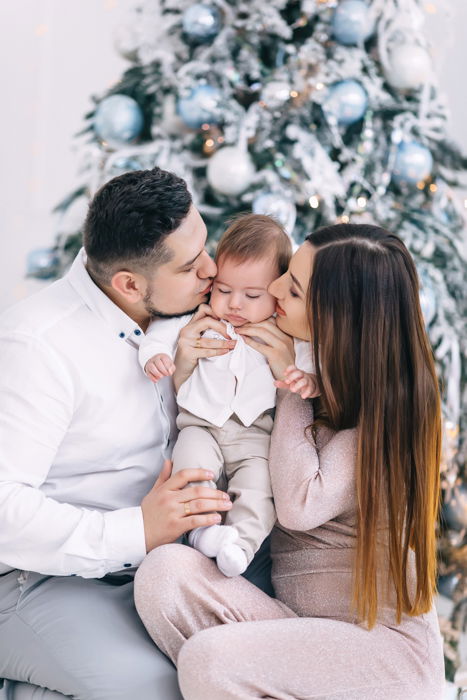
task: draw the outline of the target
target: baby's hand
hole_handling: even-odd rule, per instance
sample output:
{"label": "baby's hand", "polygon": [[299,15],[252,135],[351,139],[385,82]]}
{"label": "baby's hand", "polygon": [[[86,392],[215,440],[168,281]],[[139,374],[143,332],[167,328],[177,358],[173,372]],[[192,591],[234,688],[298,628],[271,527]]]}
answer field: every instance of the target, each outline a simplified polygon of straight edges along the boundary
{"label": "baby's hand", "polygon": [[144,368],[145,373],[153,382],[157,382],[164,376],[171,376],[175,370],[175,364],[169,355],[161,353],[154,356],[148,360]]}
{"label": "baby's hand", "polygon": [[279,388],[287,389],[293,393],[299,393],[302,399],[310,398],[319,396],[320,392],[318,387],[316,375],[306,373],[298,368],[294,365],[289,365],[284,372],[284,380],[278,380],[274,382],[274,385]]}

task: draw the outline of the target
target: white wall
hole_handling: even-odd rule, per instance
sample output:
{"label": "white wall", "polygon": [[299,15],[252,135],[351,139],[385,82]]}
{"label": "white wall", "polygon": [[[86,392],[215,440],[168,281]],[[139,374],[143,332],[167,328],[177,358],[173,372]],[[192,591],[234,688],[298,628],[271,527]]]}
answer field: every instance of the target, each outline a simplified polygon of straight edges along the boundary
{"label": "white wall", "polygon": [[[74,134],[83,127],[83,114],[91,107],[90,96],[102,92],[119,77],[128,64],[115,51],[112,41],[114,27],[124,19],[126,10],[136,4],[136,0],[4,0],[0,5],[0,25],[3,31],[0,46],[1,97],[0,120],[1,165],[0,174],[0,310],[39,287],[40,282],[24,279],[26,255],[32,249],[52,244],[54,239],[54,222],[51,211],[57,202],[69,193],[77,182],[79,151],[74,153]],[[467,100],[464,85],[467,56],[467,2],[463,0],[425,0],[421,3],[436,13],[427,15],[428,27],[438,59],[438,69],[452,109],[452,135],[467,149]],[[446,20],[445,7],[451,8],[454,20]]]}

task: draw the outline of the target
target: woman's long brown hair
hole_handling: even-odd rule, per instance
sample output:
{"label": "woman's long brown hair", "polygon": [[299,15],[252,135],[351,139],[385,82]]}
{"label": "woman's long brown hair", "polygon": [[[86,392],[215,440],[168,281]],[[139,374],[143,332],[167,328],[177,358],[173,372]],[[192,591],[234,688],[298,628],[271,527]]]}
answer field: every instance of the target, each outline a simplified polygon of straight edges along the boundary
{"label": "woman's long brown hair", "polygon": [[[358,617],[371,628],[377,619],[379,594],[378,577],[381,533],[387,533],[384,550],[397,597],[396,618],[399,622],[402,614],[417,615],[430,610],[436,586],[436,551],[435,528],[439,505],[439,487],[441,426],[439,393],[432,352],[426,333],[419,301],[419,283],[414,263],[406,247],[398,237],[377,226],[341,224],[320,229],[306,238],[316,249],[307,298],[313,348],[326,424],[335,430],[358,427],[357,478],[358,522],[353,598]],[[417,578],[415,591],[409,591],[407,568],[410,549],[414,551]]]}

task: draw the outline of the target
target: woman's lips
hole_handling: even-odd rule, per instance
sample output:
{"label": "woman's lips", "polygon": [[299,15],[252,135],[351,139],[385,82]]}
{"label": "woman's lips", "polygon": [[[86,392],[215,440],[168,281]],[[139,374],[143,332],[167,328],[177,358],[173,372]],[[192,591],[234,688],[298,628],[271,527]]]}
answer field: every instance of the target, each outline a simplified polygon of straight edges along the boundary
{"label": "woman's lips", "polygon": [[276,302],[276,313],[281,316],[285,316],[286,314],[285,312],[279,304],[280,303]]}

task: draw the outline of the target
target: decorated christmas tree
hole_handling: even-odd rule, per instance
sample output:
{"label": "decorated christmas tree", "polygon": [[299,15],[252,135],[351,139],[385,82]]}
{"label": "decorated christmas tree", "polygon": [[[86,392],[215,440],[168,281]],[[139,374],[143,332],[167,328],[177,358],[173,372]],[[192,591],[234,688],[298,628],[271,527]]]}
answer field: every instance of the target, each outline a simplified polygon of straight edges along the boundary
{"label": "decorated christmas tree", "polygon": [[443,622],[447,644],[448,673],[458,664],[456,629],[463,625],[463,603],[467,598],[467,487],[464,483],[467,418],[462,393],[465,387],[467,335],[466,306],[465,217],[454,190],[467,166],[467,160],[448,138],[448,111],[437,84],[429,48],[424,33],[424,15],[421,0],[209,0],[202,4],[184,0],[145,0],[116,35],[116,48],[131,63],[119,82],[98,98],[81,135],[83,160],[82,185],[58,206],[59,222],[55,247],[30,253],[29,274],[46,278],[62,274],[80,247],[85,204],[101,184],[122,172],[159,166],[186,178],[196,204],[207,225],[212,249],[231,215],[249,210],[278,218],[297,244],[320,225],[337,222],[374,222],[400,235],[416,259],[421,282],[422,308],[440,374],[444,415],[443,488],[444,507],[440,527],[440,591],[457,602],[452,618]]}

